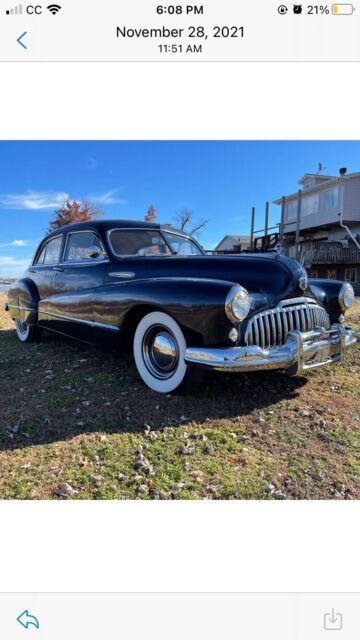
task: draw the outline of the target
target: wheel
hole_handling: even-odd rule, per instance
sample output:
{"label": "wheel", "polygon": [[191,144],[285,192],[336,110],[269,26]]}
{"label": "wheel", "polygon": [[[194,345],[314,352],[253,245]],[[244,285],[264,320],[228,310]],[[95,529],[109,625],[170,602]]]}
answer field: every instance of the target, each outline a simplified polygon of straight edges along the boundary
{"label": "wheel", "polygon": [[201,372],[193,370],[186,365],[184,358],[186,347],[185,337],[181,329],[175,320],[163,312],[152,312],[142,318],[137,327],[134,338],[133,347],[134,358],[138,372],[145,384],[153,390],[162,393],[188,393],[195,390],[200,381]]}
{"label": "wheel", "polygon": [[18,339],[22,342],[34,342],[40,339],[41,335],[41,330],[37,326],[29,325],[19,320],[15,320],[16,331]]}

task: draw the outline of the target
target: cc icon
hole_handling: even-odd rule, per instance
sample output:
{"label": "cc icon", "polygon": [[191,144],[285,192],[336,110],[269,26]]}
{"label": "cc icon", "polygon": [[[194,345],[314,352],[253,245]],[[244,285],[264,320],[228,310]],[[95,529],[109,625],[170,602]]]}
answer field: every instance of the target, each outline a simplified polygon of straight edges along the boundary
{"label": "cc icon", "polygon": [[285,5],[280,5],[278,8],[278,13],[281,15],[285,15],[287,13],[288,9]]}

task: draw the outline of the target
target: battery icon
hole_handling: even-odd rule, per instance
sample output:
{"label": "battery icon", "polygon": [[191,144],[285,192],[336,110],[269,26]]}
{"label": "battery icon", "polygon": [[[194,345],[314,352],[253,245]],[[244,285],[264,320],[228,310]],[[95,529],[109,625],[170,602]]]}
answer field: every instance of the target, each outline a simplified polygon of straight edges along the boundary
{"label": "battery icon", "polygon": [[335,15],[352,15],[354,11],[354,6],[351,4],[333,4],[332,7],[332,14]]}

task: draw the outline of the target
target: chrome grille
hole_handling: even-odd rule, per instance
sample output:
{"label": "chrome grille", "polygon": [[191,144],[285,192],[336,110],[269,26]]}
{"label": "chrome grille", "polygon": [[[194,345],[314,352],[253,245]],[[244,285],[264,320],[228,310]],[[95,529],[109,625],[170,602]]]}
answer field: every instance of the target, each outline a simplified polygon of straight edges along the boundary
{"label": "chrome grille", "polygon": [[306,332],[312,330],[316,327],[330,328],[330,320],[327,311],[312,300],[306,300],[299,298],[297,302],[284,301],[276,308],[267,310],[256,315],[250,320],[245,334],[245,344],[250,345],[255,345],[265,348],[283,345],[289,331],[298,330],[302,332]]}

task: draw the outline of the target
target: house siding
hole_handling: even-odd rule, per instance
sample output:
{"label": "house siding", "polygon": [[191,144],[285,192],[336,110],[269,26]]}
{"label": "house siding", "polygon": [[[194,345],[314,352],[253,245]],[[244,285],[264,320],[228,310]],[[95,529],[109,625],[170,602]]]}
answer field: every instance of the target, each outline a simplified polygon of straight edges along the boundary
{"label": "house siding", "polygon": [[[302,215],[300,221],[300,230],[303,230],[324,225],[339,224],[341,215],[342,193],[342,189],[344,189],[343,208],[343,216],[344,222],[353,223],[360,222],[360,177],[355,177],[350,179],[342,185],[339,182],[339,196],[338,205],[331,209],[326,209],[325,205],[326,191],[334,187],[334,185],[327,185],[325,181],[320,190],[303,191],[302,196],[304,200],[309,195],[314,195],[319,192],[319,212],[305,216]],[[285,233],[296,232],[296,221],[290,223],[285,226]],[[287,198],[285,222],[288,223],[288,205],[297,201],[296,197]]]}
{"label": "house siding", "polygon": [[344,211],[343,213],[344,221],[359,222],[360,224],[360,178],[355,178],[346,183],[345,182],[344,199]]}

